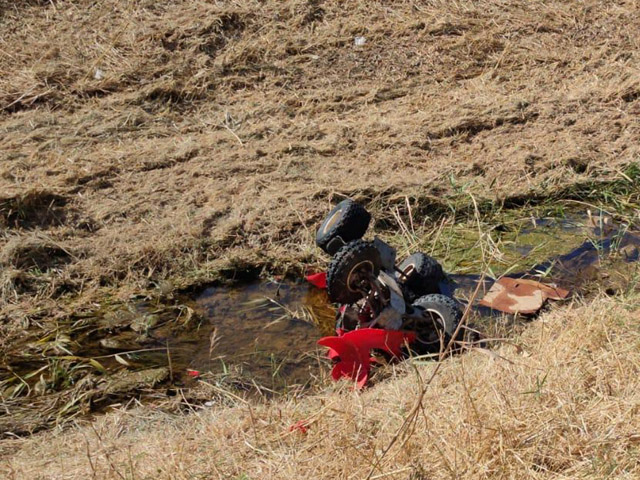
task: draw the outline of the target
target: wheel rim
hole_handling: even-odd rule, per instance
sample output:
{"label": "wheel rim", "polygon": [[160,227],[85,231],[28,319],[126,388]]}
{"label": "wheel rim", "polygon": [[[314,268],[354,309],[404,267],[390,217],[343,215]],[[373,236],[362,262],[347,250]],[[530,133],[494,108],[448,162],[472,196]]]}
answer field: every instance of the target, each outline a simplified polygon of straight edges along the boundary
{"label": "wheel rim", "polygon": [[374,264],[369,260],[365,260],[358,263],[353,267],[352,267],[347,276],[347,280],[346,285],[348,290],[352,292],[358,292],[361,291],[357,288],[352,288],[353,285],[360,282],[363,278],[361,277],[371,275],[375,270]]}
{"label": "wheel rim", "polygon": [[411,263],[405,267],[402,271],[403,274],[406,280],[415,270],[415,264],[413,263]]}
{"label": "wheel rim", "polygon": [[446,323],[443,316],[436,310],[428,308],[423,308],[422,311],[423,312],[422,317],[425,321],[421,328],[417,328],[417,336],[416,341],[424,345],[433,345],[441,342],[446,334],[446,331],[445,327]]}
{"label": "wheel rim", "polygon": [[322,234],[324,234],[338,221],[339,217],[342,212],[343,208],[340,208],[330,216],[330,217],[326,222],[322,229]]}

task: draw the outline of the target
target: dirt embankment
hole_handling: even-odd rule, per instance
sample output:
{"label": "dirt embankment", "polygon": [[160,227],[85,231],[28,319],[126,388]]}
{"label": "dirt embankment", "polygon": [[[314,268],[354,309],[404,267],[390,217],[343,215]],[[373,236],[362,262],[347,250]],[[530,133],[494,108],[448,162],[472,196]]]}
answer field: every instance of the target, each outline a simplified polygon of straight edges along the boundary
{"label": "dirt embankment", "polygon": [[[111,294],[124,295],[168,280],[177,284],[204,280],[250,266],[280,268],[316,259],[312,230],[335,196],[350,195],[364,200],[381,216],[389,204],[408,197],[414,205],[464,189],[484,198],[497,199],[534,191],[543,194],[585,180],[613,176],[638,157],[640,98],[639,65],[640,12],[633,2],[552,1],[548,2],[326,2],[313,0],[280,2],[120,1],[1,1],[0,6],[0,206],[1,316],[5,343],[25,326],[34,325]],[[364,37],[364,44],[355,46],[355,37]]]}

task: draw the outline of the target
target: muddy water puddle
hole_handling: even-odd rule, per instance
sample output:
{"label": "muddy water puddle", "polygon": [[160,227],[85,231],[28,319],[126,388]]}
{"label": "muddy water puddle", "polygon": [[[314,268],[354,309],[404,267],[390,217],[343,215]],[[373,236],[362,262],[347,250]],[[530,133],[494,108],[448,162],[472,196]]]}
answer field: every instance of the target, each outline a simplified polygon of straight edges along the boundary
{"label": "muddy water puddle", "polygon": [[204,290],[196,297],[193,308],[202,319],[200,327],[188,335],[173,339],[175,358],[188,369],[234,374],[263,386],[277,390],[296,385],[306,385],[309,381],[311,369],[317,368],[316,341],[321,335],[330,332],[334,322],[335,312],[328,303],[326,293],[307,284],[287,282],[263,282],[250,284],[239,288],[212,287]]}
{"label": "muddy water puddle", "polygon": [[326,293],[301,282],[259,282],[236,287],[209,287],[192,296],[174,299],[169,303],[146,299],[133,299],[127,303],[103,307],[99,312],[80,316],[68,322],[58,324],[55,330],[17,350],[6,364],[0,365],[0,392],[4,409],[0,414],[0,435],[24,435],[52,426],[65,419],[103,412],[108,407],[126,404],[133,398],[157,402],[178,408],[205,403],[213,398],[223,402],[237,394],[267,396],[306,389],[319,370],[319,353],[314,341],[330,330],[334,322],[334,311],[327,302]]}

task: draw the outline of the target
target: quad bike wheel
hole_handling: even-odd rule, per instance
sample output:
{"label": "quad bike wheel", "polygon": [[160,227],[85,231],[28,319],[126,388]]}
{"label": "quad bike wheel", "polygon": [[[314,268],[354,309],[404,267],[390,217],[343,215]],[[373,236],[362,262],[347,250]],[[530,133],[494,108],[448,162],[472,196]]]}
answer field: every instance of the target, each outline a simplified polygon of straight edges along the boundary
{"label": "quad bike wheel", "polygon": [[400,276],[400,280],[416,297],[419,297],[430,294],[440,293],[440,289],[438,283],[444,279],[444,275],[442,267],[434,258],[422,253],[414,253],[405,259],[398,267],[404,274]]}
{"label": "quad bike wheel", "polygon": [[[407,320],[402,328],[415,331],[418,339],[411,345],[413,351],[419,355],[439,353],[446,347],[455,334],[461,321],[463,314],[455,300],[442,294],[430,294],[419,298],[413,304],[414,312],[422,314],[420,320],[413,318]],[[455,338],[460,339],[464,335],[460,328]]]}
{"label": "quad bike wheel", "polygon": [[329,300],[334,303],[351,304],[364,297],[368,292],[369,285],[379,274],[381,267],[381,260],[379,252],[372,242],[360,240],[355,240],[342,247],[335,255],[330,263],[327,275],[327,289]]}
{"label": "quad bike wheel", "polygon": [[341,202],[333,208],[318,229],[316,236],[316,242],[317,246],[330,255],[334,255],[343,245],[351,241],[360,239],[365,233],[371,220],[371,216],[363,206],[351,200],[348,199]]}

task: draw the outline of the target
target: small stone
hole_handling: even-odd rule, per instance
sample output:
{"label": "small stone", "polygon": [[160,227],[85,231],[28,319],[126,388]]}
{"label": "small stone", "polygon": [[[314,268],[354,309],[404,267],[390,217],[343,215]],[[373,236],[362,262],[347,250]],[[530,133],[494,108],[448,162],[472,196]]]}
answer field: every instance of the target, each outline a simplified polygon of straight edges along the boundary
{"label": "small stone", "polygon": [[135,320],[136,314],[127,308],[118,308],[118,309],[105,313],[103,317],[98,322],[100,328],[104,328],[113,329],[129,324]]}
{"label": "small stone", "polygon": [[125,332],[119,335],[114,335],[99,339],[99,345],[103,348],[110,350],[118,350],[122,351],[127,350],[135,350],[141,345],[136,341],[137,337],[136,335],[129,332]]}
{"label": "small stone", "polygon": [[637,246],[629,244],[620,249],[620,252],[625,260],[629,262],[638,260],[640,256],[640,252]]}
{"label": "small stone", "polygon": [[161,294],[165,296],[166,296],[170,295],[173,291],[175,287],[174,286],[171,282],[166,280],[163,280],[157,283],[157,287]]}
{"label": "small stone", "polygon": [[130,326],[132,330],[139,333],[146,332],[154,328],[158,324],[159,320],[158,315],[152,314],[148,314],[136,318],[133,320]]}
{"label": "small stone", "polygon": [[125,371],[120,371],[106,378],[101,388],[104,393],[108,395],[127,393],[138,390],[150,388],[166,380],[169,376],[169,369],[165,367],[158,367],[135,372]]}

